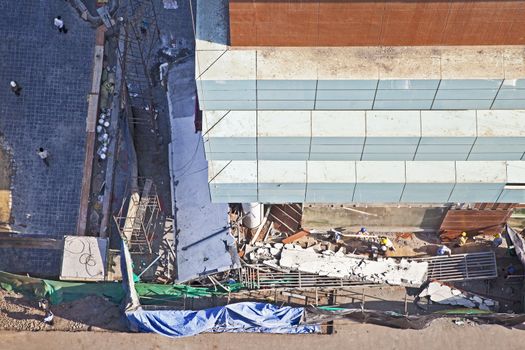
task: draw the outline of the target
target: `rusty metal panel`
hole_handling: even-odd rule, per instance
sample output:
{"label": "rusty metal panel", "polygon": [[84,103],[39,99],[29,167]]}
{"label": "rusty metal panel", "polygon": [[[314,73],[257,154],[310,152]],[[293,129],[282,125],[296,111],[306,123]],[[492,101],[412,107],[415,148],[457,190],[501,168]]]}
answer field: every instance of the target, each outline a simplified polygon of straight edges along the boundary
{"label": "rusty metal panel", "polygon": [[439,0],[433,1],[347,0],[229,0],[231,46],[369,46],[390,45],[394,46],[441,45],[484,45],[525,44],[525,0],[506,0],[460,1]]}
{"label": "rusty metal panel", "polygon": [[270,211],[269,217],[268,219],[274,223],[279,231],[284,232],[290,235],[296,233],[301,226],[302,214],[302,206],[298,202],[293,204],[272,205]]}
{"label": "rusty metal panel", "polygon": [[446,240],[453,240],[460,236],[461,232],[466,232],[471,236],[479,234],[491,234],[500,233],[512,213],[514,205],[507,203],[475,203],[472,209],[450,209],[447,213],[440,227],[441,239]]}

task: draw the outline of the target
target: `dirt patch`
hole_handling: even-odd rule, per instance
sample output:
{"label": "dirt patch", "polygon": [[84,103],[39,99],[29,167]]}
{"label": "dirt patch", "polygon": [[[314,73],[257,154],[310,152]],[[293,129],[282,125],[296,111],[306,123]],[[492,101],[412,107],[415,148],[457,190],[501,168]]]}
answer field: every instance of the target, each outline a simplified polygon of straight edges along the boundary
{"label": "dirt patch", "polygon": [[21,331],[127,331],[127,327],[118,307],[112,303],[101,297],[95,296],[87,297],[73,302],[63,303],[59,305],[52,305],[51,310],[55,316],[53,326],[48,325],[43,322],[44,312],[38,308],[38,302],[34,300],[17,293],[0,290],[0,330]]}
{"label": "dirt patch", "polygon": [[489,348],[492,343],[505,350],[523,349],[523,342],[525,338],[525,332],[518,329],[509,329],[501,326],[489,325],[478,326],[466,322],[460,325],[448,320],[435,320],[429,327],[423,330],[403,330],[383,327],[370,324],[359,324],[348,322],[335,324],[335,335],[290,335],[229,333],[217,334],[206,334],[178,339],[173,339],[154,334],[137,334],[78,332],[54,332],[50,334],[39,332],[10,332],[0,333],[0,348],[12,350],[70,349],[101,349],[124,350],[132,349],[151,350],[165,349],[238,350],[285,349],[289,350],[320,349],[369,349],[423,349],[427,350],[438,349],[449,349],[476,350]]}

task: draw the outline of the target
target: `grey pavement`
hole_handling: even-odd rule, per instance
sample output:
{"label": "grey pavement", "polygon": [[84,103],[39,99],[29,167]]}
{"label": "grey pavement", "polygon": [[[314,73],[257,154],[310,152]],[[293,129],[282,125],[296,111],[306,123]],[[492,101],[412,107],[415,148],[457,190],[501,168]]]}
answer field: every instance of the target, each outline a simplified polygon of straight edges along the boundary
{"label": "grey pavement", "polygon": [[[55,0],[51,1],[39,0],[26,1],[0,0],[0,10],[4,17],[0,24],[0,117],[0,131],[14,158],[14,175],[12,199],[13,229],[24,233],[45,234],[60,237],[66,234],[74,234],[78,215],[85,147],[85,122],[87,111],[87,98],[91,83],[92,59],[95,41],[95,31],[88,23],[83,21],[66,1]],[[53,25],[53,17],[61,15],[69,32],[65,34],[59,33]],[[38,147],[48,148],[50,168],[46,167],[36,153]],[[9,87],[9,80],[16,80],[23,88],[21,97],[14,96]]]}

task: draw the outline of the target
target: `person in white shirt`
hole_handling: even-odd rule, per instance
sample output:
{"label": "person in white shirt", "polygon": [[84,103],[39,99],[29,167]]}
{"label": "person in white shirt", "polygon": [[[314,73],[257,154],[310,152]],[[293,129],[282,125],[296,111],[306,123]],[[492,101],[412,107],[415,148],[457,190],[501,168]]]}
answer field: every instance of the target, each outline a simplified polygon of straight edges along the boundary
{"label": "person in white shirt", "polygon": [[61,17],[62,16],[58,16],[54,18],[54,26],[57,27],[58,31],[65,34],[66,32],[67,34],[67,30]]}
{"label": "person in white shirt", "polygon": [[49,160],[48,162],[49,153],[48,151],[41,147],[37,150],[37,154],[42,160],[46,166],[49,166]]}

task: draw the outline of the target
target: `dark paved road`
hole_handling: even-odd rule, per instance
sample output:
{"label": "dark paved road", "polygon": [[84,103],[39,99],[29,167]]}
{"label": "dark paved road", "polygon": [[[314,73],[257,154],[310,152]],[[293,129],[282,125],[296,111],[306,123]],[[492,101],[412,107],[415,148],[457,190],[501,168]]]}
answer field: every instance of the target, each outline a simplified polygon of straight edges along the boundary
{"label": "dark paved road", "polygon": [[[87,110],[87,97],[91,82],[92,56],[94,45],[94,30],[76,14],[66,1],[48,1],[43,0],[23,1],[0,0],[0,10],[4,17],[0,24],[0,128],[7,146],[11,148],[14,159],[13,205],[12,214],[14,221],[13,229],[26,233],[41,233],[59,237],[68,233],[74,233],[78,211],[85,146],[85,121]],[[66,35],[57,32],[53,25],[53,17],[61,14],[69,31]],[[50,168],[46,167],[34,151],[39,147],[44,147],[50,151]],[[9,89],[10,79],[18,81],[23,88],[21,97],[16,97]]]}

